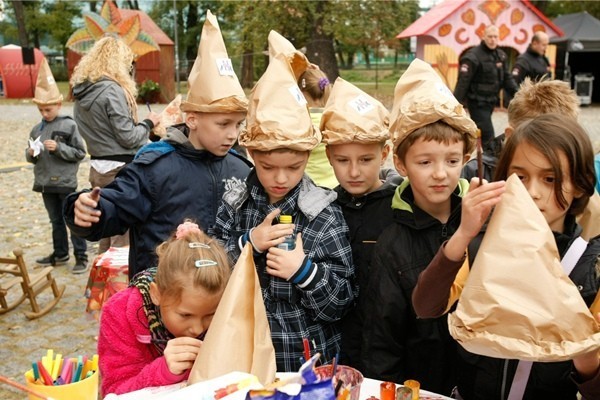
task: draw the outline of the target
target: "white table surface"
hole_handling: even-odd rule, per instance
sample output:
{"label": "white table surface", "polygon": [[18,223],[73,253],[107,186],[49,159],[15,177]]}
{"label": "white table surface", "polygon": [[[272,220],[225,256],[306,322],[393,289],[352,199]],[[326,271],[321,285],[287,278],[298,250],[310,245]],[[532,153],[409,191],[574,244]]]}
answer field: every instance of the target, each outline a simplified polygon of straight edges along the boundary
{"label": "white table surface", "polygon": [[[233,372],[210,381],[198,383],[188,386],[182,388],[180,384],[157,388],[148,388],[121,395],[107,395],[104,400],[186,400],[190,399],[209,400],[214,400],[214,391],[218,389],[239,381],[250,376],[249,374],[238,372]],[[365,378],[361,385],[360,400],[365,400],[372,396],[379,398],[380,394],[380,385],[381,381]],[[453,400],[448,397],[422,390],[420,392],[421,398],[436,400]],[[247,392],[252,387],[250,387],[225,397],[221,400],[244,400]],[[281,378],[287,374],[277,374]]]}

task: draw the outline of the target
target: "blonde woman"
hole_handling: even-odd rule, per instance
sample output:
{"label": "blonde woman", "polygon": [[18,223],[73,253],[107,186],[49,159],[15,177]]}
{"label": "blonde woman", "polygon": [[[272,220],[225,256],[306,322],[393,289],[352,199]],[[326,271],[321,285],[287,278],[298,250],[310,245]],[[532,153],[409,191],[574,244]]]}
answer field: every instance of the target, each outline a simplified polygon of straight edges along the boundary
{"label": "blonde woman", "polygon": [[[82,137],[85,139],[91,159],[91,165],[89,177],[92,187],[104,187],[113,181],[119,170],[132,161],[137,151],[148,142],[149,133],[159,121],[158,115],[151,112],[145,120],[138,123],[136,101],[137,91],[135,82],[130,75],[133,59],[133,51],[120,39],[110,35],[97,41],[90,51],[83,57],[75,68],[70,82],[73,88],[74,103],[74,117]],[[103,252],[110,246],[123,246],[128,244],[127,235],[100,240],[99,253]]]}

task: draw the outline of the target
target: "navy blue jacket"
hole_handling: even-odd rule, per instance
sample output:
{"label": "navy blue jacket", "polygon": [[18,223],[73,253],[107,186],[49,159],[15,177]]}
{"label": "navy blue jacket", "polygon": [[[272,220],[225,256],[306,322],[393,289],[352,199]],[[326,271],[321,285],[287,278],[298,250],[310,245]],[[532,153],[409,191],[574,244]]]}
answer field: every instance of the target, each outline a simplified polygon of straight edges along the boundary
{"label": "navy blue jacket", "polygon": [[65,219],[70,228],[75,234],[92,241],[130,231],[129,273],[130,279],[135,273],[157,265],[156,246],[168,238],[186,218],[195,220],[205,232],[212,227],[224,191],[234,181],[244,181],[250,170],[250,163],[236,153],[230,153],[223,157],[218,157],[207,151],[192,148],[189,143],[179,143],[167,141],[161,141],[144,146],[136,156],[135,160],[125,168],[121,170],[113,182],[101,190],[101,196],[98,208],[102,213],[100,221],[89,228],[83,228],[74,224],[74,203],[81,192],[70,195],[65,202]]}

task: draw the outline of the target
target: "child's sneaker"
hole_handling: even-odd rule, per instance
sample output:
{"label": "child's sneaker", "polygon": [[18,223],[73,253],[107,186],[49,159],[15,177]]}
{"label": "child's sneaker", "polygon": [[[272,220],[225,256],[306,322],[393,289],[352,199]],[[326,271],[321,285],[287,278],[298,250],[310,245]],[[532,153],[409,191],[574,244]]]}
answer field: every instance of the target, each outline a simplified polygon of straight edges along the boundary
{"label": "child's sneaker", "polygon": [[81,274],[87,272],[89,268],[88,260],[87,257],[80,256],[76,256],[76,261],[74,266],[71,272],[74,274]]}
{"label": "child's sneaker", "polygon": [[53,252],[52,254],[51,254],[47,256],[36,260],[36,263],[42,265],[48,265],[57,266],[66,264],[69,260],[70,259],[69,255],[67,255],[60,257],[56,257]]}

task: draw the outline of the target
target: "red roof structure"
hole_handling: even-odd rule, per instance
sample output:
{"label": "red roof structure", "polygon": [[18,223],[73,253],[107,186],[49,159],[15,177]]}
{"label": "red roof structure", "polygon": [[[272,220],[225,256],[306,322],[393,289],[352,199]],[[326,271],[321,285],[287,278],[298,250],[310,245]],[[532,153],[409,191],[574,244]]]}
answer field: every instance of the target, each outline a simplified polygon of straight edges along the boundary
{"label": "red roof structure", "polygon": [[461,54],[465,49],[479,44],[485,27],[494,24],[500,29],[499,45],[505,47],[511,47],[522,53],[526,50],[531,40],[531,36],[538,31],[545,31],[550,38],[563,36],[563,32],[527,0],[510,1],[506,0],[445,0],[432,8],[420,18],[399,34],[397,38],[417,37],[417,57],[421,58],[424,44],[439,44],[453,49],[457,54]]}

